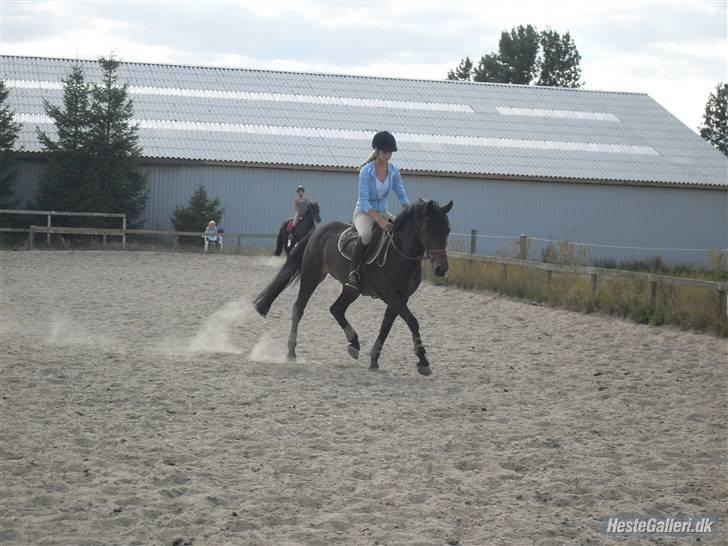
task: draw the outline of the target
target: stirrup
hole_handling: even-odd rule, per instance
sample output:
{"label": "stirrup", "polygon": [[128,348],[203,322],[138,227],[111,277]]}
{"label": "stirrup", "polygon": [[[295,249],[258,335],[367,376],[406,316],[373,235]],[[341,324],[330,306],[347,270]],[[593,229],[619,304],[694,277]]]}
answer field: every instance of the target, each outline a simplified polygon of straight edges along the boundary
{"label": "stirrup", "polygon": [[359,270],[352,270],[349,274],[345,283],[345,286],[354,289],[358,291],[360,287],[359,286],[361,280]]}

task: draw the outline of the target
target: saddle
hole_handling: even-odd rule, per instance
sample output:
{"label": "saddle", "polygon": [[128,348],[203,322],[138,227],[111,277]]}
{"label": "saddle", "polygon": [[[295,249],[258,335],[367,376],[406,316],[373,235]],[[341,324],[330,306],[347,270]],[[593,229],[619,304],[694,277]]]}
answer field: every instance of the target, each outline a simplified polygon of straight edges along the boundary
{"label": "saddle", "polygon": [[[383,235],[384,233],[378,225],[374,225],[372,232],[372,238],[368,246],[364,259],[364,264],[371,264],[382,254],[382,259],[379,265],[382,266],[386,260],[386,249],[388,246],[389,239]],[[350,225],[347,229],[342,232],[338,241],[338,249],[340,253],[346,260],[351,261],[351,257],[354,245],[359,236],[354,225]]]}

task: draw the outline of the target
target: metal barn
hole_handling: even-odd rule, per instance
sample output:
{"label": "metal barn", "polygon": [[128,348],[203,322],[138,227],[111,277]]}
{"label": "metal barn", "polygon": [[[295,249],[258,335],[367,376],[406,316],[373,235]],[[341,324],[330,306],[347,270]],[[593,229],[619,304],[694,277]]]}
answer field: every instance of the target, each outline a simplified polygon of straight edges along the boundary
{"label": "metal barn", "polygon": [[[547,252],[572,255],[582,263],[629,262],[660,256],[667,263],[705,266],[728,260],[728,159],[646,95],[529,86],[417,80],[132,63],[123,63],[119,75],[128,83],[144,151],[143,171],[149,176],[151,192],[144,216],[146,228],[171,228],[170,216],[176,206],[184,205],[200,182],[226,208],[222,224],[227,232],[273,233],[288,214],[297,184],[305,185],[308,197],[320,202],[323,220],[350,220],[356,198],[358,165],[368,156],[372,134],[384,128],[396,135],[399,149],[392,160],[401,168],[409,196],[453,202],[451,246],[468,249],[471,230],[477,230],[477,252],[517,256],[519,235],[529,236],[529,259],[541,260]],[[0,56],[0,75],[10,90],[9,104],[22,126],[18,147],[22,158],[16,197],[24,203],[33,198],[45,161],[35,134],[36,126],[52,133],[52,123],[43,110],[43,99],[58,104],[62,96],[61,80],[76,60]],[[97,62],[79,60],[91,82],[100,78]]]}

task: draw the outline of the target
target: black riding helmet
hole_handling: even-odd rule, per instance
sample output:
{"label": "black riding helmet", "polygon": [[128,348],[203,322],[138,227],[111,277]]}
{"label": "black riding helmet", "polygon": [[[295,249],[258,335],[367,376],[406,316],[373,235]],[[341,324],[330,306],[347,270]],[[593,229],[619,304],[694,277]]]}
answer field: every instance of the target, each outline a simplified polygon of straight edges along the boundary
{"label": "black riding helmet", "polygon": [[300,185],[298,186],[296,191],[298,192],[299,191],[303,191],[305,192],[304,186]]}
{"label": "black riding helmet", "polygon": [[393,135],[386,131],[382,131],[375,134],[372,141],[372,148],[384,151],[385,152],[393,152],[397,151],[397,146],[396,141]]}

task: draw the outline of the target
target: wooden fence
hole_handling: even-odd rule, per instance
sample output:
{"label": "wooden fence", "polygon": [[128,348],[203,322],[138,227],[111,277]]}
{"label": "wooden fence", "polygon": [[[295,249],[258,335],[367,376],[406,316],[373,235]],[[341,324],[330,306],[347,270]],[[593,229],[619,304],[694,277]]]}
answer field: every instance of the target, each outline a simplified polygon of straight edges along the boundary
{"label": "wooden fence", "polygon": [[728,282],[718,282],[623,270],[546,263],[519,259],[450,252],[450,270],[443,282],[466,289],[485,289],[536,302],[588,312],[600,312],[654,325],[671,324],[685,329],[713,333],[721,337],[728,337]]}
{"label": "wooden fence", "polygon": [[[39,233],[46,233],[50,242],[50,234],[69,235],[80,235],[101,236],[103,244],[107,244],[107,236],[120,237],[122,240],[122,248],[125,248],[126,240],[128,235],[146,235],[169,236],[173,238],[174,242],[174,248],[179,247],[179,237],[202,237],[204,232],[184,232],[168,230],[126,229],[100,228],[49,227],[47,226],[31,226],[28,230],[29,234],[29,245],[30,249],[34,248],[35,235]],[[237,250],[242,249],[242,238],[266,238],[275,239],[278,235],[262,233],[225,233],[220,234],[224,239],[237,238]]]}
{"label": "wooden fence", "polygon": [[[173,238],[175,248],[179,247],[179,237],[202,237],[203,232],[182,232],[167,230],[128,229],[126,214],[116,213],[67,212],[56,211],[0,209],[0,214],[15,215],[47,216],[46,225],[42,226],[31,225],[27,228],[12,228],[0,227],[0,233],[29,233],[29,248],[34,248],[36,234],[46,233],[46,244],[50,245],[52,235],[85,235],[102,237],[102,242],[105,246],[108,237],[120,237],[122,249],[126,247],[127,235],[146,235],[169,236]],[[121,219],[121,228],[86,228],[53,226],[52,217],[78,217],[117,218]],[[266,233],[219,233],[225,239],[237,238],[237,250],[242,249],[242,238],[266,238],[275,239],[277,235]]]}
{"label": "wooden fence", "polygon": [[691,286],[715,290],[718,303],[722,315],[728,316],[728,282],[719,282],[652,274],[651,273],[591,267],[554,264],[494,256],[487,256],[456,252],[448,252],[449,256],[475,262],[498,264],[501,268],[502,280],[507,284],[509,267],[526,268],[545,271],[547,275],[547,286],[551,288],[554,273],[565,273],[581,275],[589,278],[592,296],[597,296],[601,279],[621,279],[630,278],[647,282],[650,288],[650,305],[656,305],[658,285]]}
{"label": "wooden fence", "polygon": [[[46,224],[47,232],[47,244],[50,244],[52,231],[52,219],[54,216],[59,217],[85,217],[108,218],[121,218],[121,232],[126,233],[127,218],[125,213],[102,213],[80,212],[47,211],[31,210],[0,209],[0,214],[46,216],[47,220]],[[31,228],[0,228],[0,232],[31,233]],[[122,233],[122,247],[124,247],[126,242],[126,235]]]}

